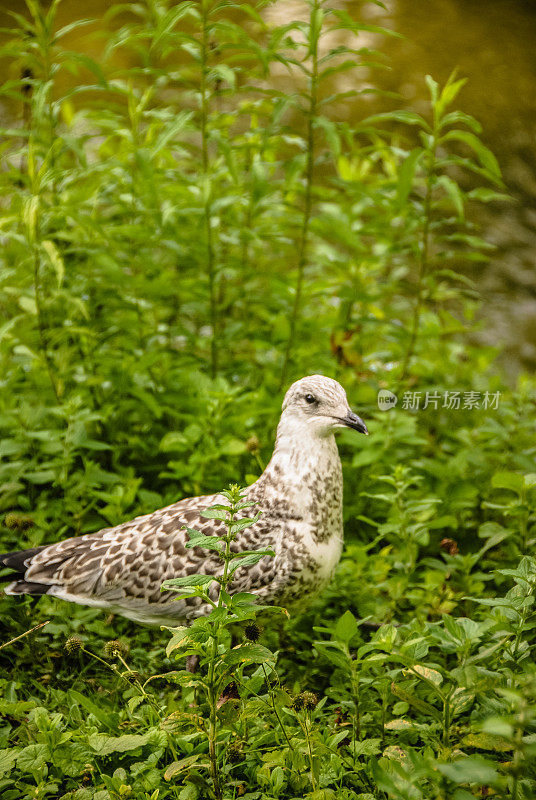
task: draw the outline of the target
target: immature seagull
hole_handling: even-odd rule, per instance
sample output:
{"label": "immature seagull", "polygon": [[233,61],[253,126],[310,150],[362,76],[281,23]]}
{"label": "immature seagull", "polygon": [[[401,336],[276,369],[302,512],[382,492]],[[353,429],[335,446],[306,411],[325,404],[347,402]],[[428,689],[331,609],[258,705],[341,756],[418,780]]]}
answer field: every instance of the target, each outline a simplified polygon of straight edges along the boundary
{"label": "immature seagull", "polygon": [[[282,408],[273,455],[262,476],[245,491],[246,499],[256,504],[244,514],[261,513],[259,521],[239,534],[232,547],[236,551],[272,547],[276,557],[266,556],[253,568],[240,568],[235,574],[232,590],[253,592],[265,603],[286,606],[304,606],[327,585],[340,558],[343,541],[342,502],[343,487],[341,463],[333,433],[337,428],[346,427],[368,434],[365,422],[350,410],[344,389],[334,380],[318,374],[297,380],[287,391]],[[161,592],[161,584],[167,579],[195,574],[217,574],[222,567],[214,551],[197,548],[187,549],[185,525],[209,535],[223,532],[223,522],[205,518],[200,513],[212,504],[226,502],[220,494],[185,499],[155,512],[98,532],[64,540],[58,543],[0,555],[0,563],[17,570],[18,576],[4,589],[7,594],[51,595],[84,605],[100,607],[144,624],[163,625],[190,620],[208,611],[197,596],[175,602],[173,592]]]}

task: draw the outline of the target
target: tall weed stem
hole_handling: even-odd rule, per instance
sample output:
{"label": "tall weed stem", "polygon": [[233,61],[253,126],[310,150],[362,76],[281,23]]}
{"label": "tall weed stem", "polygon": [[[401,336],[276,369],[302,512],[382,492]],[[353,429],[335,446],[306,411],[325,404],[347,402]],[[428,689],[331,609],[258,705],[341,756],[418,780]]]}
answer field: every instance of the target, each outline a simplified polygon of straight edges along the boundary
{"label": "tall weed stem", "polygon": [[314,176],[315,150],[315,125],[317,114],[319,77],[318,72],[318,54],[320,37],[322,26],[321,5],[317,0],[313,0],[310,6],[309,35],[309,53],[311,60],[311,68],[309,72],[309,83],[306,145],[307,149],[305,173],[304,201],[298,249],[297,270],[294,299],[289,321],[289,333],[285,349],[279,387],[282,388],[286,383],[289,364],[295,344],[297,327],[301,308],[303,288],[308,255]]}

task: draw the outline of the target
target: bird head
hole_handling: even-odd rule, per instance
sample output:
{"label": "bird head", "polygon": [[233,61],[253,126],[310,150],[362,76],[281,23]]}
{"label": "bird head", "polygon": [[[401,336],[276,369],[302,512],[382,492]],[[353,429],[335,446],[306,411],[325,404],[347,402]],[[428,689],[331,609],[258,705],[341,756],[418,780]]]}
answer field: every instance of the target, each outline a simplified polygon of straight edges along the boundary
{"label": "bird head", "polygon": [[320,375],[313,375],[302,378],[291,385],[287,392],[283,403],[281,421],[286,429],[306,429],[319,436],[327,436],[331,434],[338,428],[348,427],[368,435],[368,431],[364,421],[351,410],[344,390],[338,382],[330,378]]}

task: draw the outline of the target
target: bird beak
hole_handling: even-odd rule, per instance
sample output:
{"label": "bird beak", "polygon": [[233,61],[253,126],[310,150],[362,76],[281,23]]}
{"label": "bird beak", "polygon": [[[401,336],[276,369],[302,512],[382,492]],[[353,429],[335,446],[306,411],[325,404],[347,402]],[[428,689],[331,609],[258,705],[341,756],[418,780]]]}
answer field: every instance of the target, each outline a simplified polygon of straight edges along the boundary
{"label": "bird beak", "polygon": [[370,435],[369,434],[368,430],[363,420],[353,412],[349,411],[346,416],[340,420],[344,425],[348,427],[356,430],[366,435]]}

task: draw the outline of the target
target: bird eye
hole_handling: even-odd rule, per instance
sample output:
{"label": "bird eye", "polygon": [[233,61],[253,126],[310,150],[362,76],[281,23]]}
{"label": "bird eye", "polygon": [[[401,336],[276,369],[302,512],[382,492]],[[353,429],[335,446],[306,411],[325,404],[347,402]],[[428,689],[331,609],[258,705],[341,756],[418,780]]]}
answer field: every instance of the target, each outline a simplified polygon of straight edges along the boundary
{"label": "bird eye", "polygon": [[305,396],[305,400],[308,404],[312,404],[316,402],[316,398],[311,394],[306,394]]}

